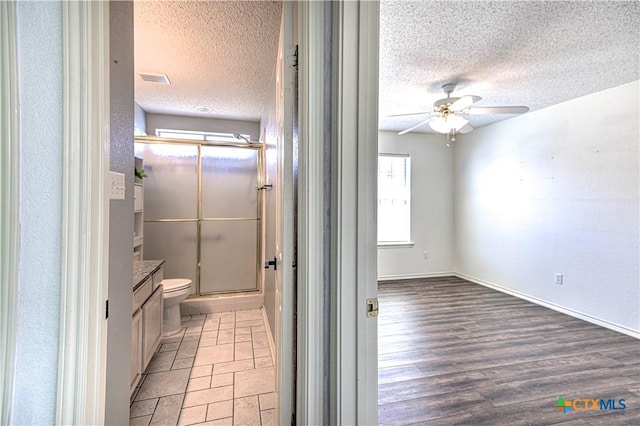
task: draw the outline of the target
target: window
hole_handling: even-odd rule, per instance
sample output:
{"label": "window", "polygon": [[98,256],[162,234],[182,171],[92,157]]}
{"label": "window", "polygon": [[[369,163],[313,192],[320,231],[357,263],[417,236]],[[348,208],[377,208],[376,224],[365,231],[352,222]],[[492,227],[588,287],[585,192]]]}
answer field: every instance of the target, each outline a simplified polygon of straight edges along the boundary
{"label": "window", "polygon": [[411,242],[410,228],[411,220],[410,156],[395,154],[379,154],[378,159],[378,244],[407,244]]}
{"label": "window", "polygon": [[156,136],[164,138],[183,139],[203,141],[237,142],[250,141],[250,135],[246,134],[239,134],[240,138],[236,138],[233,133],[223,133],[207,132],[189,131],[165,129],[156,129]]}

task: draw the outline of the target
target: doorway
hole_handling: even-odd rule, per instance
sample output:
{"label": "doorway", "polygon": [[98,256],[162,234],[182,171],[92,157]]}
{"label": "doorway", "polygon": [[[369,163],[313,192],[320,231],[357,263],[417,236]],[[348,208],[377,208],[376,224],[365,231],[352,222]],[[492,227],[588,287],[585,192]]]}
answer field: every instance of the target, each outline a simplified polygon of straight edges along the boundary
{"label": "doorway", "polygon": [[259,266],[263,228],[261,219],[262,207],[261,187],[263,178],[260,144],[232,144],[162,139],[136,138],[135,155],[141,159],[148,177],[144,179],[144,218],[145,258],[166,259],[165,269],[167,276],[189,278],[195,283],[194,292],[195,296],[228,293],[255,292],[259,290],[260,271]]}

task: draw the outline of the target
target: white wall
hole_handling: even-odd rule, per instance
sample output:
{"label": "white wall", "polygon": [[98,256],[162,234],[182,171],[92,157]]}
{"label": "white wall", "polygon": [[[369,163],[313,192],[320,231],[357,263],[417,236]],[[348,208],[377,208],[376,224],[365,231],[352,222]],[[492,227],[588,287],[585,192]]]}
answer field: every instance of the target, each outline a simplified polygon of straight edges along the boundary
{"label": "white wall", "polygon": [[134,102],[134,129],[135,135],[147,135],[146,128],[146,112],[138,104]]}
{"label": "white wall", "polygon": [[53,424],[55,419],[59,328],[61,258],[62,188],[62,10],[59,2],[17,2],[17,42],[20,114],[20,233],[19,278],[16,305],[16,347],[1,350],[15,350],[15,376],[11,424]]}
{"label": "white wall", "polygon": [[[413,133],[400,136],[392,132],[379,132],[379,153],[394,153],[409,154],[411,158],[411,187],[412,195],[411,218],[411,235],[414,245],[409,247],[378,247],[378,279],[405,278],[453,274],[453,149],[446,146],[445,135],[417,134]],[[425,250],[429,254],[427,259],[422,258]]]}
{"label": "white wall", "polygon": [[218,132],[251,134],[250,141],[258,141],[260,138],[260,122],[218,119],[202,117],[182,116],[150,113],[146,112],[146,130],[148,135],[155,136],[157,128],[164,129],[185,130],[209,132]]}
{"label": "white wall", "polygon": [[[639,85],[637,81],[478,129],[462,138],[455,146],[455,187],[456,271],[468,277],[575,311],[636,332],[640,331],[639,222]],[[554,284],[555,272],[564,273],[563,286]]]}

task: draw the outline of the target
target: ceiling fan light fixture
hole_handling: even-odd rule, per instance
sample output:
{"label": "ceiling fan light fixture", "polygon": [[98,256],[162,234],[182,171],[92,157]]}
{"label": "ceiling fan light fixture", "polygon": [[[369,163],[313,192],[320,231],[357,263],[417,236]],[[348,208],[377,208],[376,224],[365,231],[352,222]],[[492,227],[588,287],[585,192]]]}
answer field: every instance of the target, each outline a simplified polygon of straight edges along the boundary
{"label": "ceiling fan light fixture", "polygon": [[449,114],[449,115],[438,117],[432,120],[428,123],[431,128],[435,131],[439,133],[447,134],[453,131],[457,132],[467,124],[468,124],[468,120],[463,117],[459,115],[453,114]]}

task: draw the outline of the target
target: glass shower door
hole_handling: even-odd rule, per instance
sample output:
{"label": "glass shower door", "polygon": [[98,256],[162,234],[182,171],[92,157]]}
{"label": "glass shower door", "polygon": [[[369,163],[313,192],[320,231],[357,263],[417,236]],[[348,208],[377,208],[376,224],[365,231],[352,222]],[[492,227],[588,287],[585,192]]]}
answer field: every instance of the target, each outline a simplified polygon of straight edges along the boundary
{"label": "glass shower door", "polygon": [[[136,156],[144,158],[144,167],[148,176],[144,181],[144,221],[144,259],[165,259],[165,278],[190,278],[193,283],[197,282],[198,186],[198,145],[158,144],[135,143]],[[193,285],[194,292],[197,287]]]}
{"label": "glass shower door", "polygon": [[202,145],[201,150],[201,199],[200,294],[239,292],[257,290],[259,237],[260,225],[258,197],[258,149]]}

